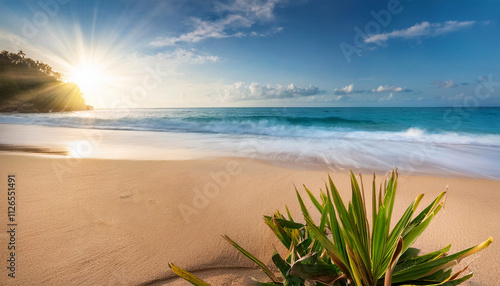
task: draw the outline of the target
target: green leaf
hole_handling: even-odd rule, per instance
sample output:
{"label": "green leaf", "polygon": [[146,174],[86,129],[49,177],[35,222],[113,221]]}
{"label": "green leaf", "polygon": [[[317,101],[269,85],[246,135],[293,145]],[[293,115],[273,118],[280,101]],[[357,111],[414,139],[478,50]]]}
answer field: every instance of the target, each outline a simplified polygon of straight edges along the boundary
{"label": "green leaf", "polygon": [[399,262],[403,262],[416,257],[419,254],[420,250],[420,249],[410,247],[402,254],[399,260]]}
{"label": "green leaf", "polygon": [[386,216],[385,206],[381,205],[379,209],[373,229],[372,240],[372,263],[373,267],[372,272],[373,277],[378,277],[382,276],[385,271],[386,270],[381,268],[381,263],[384,255],[384,251],[386,243],[386,239],[387,235],[385,232]]}
{"label": "green leaf", "polygon": [[402,235],[403,237],[415,227],[423,221],[430,213],[434,211],[444,197],[446,193],[447,192],[442,192],[442,193],[438,195],[434,201],[428,206],[416,217],[415,217],[405,230]]}
{"label": "green leaf", "polygon": [[290,265],[283,260],[279,254],[275,251],[272,257],[272,259],[277,268],[278,268],[283,276],[284,277],[285,277],[290,269]]}
{"label": "green leaf", "polygon": [[288,217],[291,222],[295,222],[294,221],[289,210],[287,206],[285,205],[286,210],[287,214]]}
{"label": "green leaf", "polygon": [[243,254],[259,266],[270,279],[274,282],[280,282],[278,278],[274,275],[270,269],[268,269],[266,265],[248,252],[231,239],[226,235],[222,237],[231,244]]}
{"label": "green leaf", "polygon": [[434,217],[436,215],[433,213],[429,216],[418,225],[415,227],[403,237],[404,241],[404,244],[403,251],[406,251],[416,240],[423,232],[428,226]]}
{"label": "green leaf", "polygon": [[455,286],[460,284],[469,279],[473,276],[473,273],[471,273],[461,278],[449,281],[444,282],[439,284],[429,285],[432,286]]}
{"label": "green leaf", "polygon": [[293,229],[300,229],[304,227],[304,224],[298,223],[288,220],[283,219],[279,219],[275,218],[276,222],[284,228]]}
{"label": "green leaf", "polygon": [[338,214],[339,220],[342,223],[343,231],[345,234],[346,239],[344,239],[346,245],[351,245],[351,248],[359,252],[362,260],[362,262],[365,266],[369,265],[369,254],[363,244],[361,240],[360,234],[356,226],[355,220],[353,216],[346,208],[339,193],[334,184],[330,176],[329,175],[330,189],[331,195],[336,210]]}
{"label": "green leaf", "polygon": [[329,213],[330,223],[330,228],[332,232],[332,236],[334,244],[338,251],[341,257],[342,261],[348,261],[346,247],[343,234],[343,230],[341,228],[337,218],[330,194],[328,191],[327,198],[327,203],[326,207]]}
{"label": "green leaf", "polygon": [[420,279],[416,281],[424,281],[428,284],[437,284],[441,283],[449,279],[452,273],[452,269],[445,270],[441,269],[440,270],[428,276],[420,278]]}
{"label": "green leaf", "polygon": [[338,267],[349,277],[351,277],[350,269],[347,266],[347,262],[343,260],[342,256],[340,255],[338,250],[332,242],[317,228],[309,217],[304,216],[307,224],[318,240],[321,243],[328,253],[334,264]]}
{"label": "green leaf", "polygon": [[310,190],[304,185],[304,187],[309,196],[310,199],[317,209],[318,209],[319,213],[321,213],[323,212],[323,208],[316,198],[314,196]]}
{"label": "green leaf", "polygon": [[321,231],[324,231],[325,229],[326,224],[328,217],[328,208],[323,208],[323,210],[321,216],[320,225],[319,227]]}
{"label": "green leaf", "polygon": [[451,255],[442,257],[420,264],[404,269],[393,275],[393,283],[399,283],[404,281],[413,280],[430,275],[441,269],[449,267],[459,263],[462,259],[479,251],[489,246],[492,242],[492,237],[486,241],[478,245],[456,253]]}
{"label": "green leaf", "polygon": [[307,280],[329,284],[339,279],[341,279],[346,276],[344,276],[335,265],[325,263],[314,255],[308,255],[296,261],[291,267],[290,272],[291,275]]}
{"label": "green leaf", "polygon": [[199,286],[209,286],[212,285],[205,282],[189,272],[176,266],[172,263],[169,263],[169,267],[173,270],[173,272],[182,278],[194,285]]}
{"label": "green leaf", "polygon": [[[446,255],[446,254],[449,250],[451,248],[451,244],[441,249],[424,255],[407,259],[398,263],[395,269],[395,273],[414,266],[419,265]],[[406,250],[409,251],[410,249]]]}
{"label": "green leaf", "polygon": [[[373,175],[372,190],[372,228],[375,224],[375,221],[377,217],[377,203],[376,184],[376,176],[374,171]],[[373,235],[373,230],[372,233]]]}
{"label": "green leaf", "polygon": [[310,215],[300,195],[297,189],[295,187],[297,197],[302,211],[303,215],[309,217],[310,219]]}
{"label": "green leaf", "polygon": [[283,244],[287,249],[290,248],[291,244],[290,238],[284,232],[282,228],[280,229],[279,225],[278,225],[273,221],[274,219],[273,217],[265,216],[264,215],[265,222],[271,229],[275,234],[276,236]]}

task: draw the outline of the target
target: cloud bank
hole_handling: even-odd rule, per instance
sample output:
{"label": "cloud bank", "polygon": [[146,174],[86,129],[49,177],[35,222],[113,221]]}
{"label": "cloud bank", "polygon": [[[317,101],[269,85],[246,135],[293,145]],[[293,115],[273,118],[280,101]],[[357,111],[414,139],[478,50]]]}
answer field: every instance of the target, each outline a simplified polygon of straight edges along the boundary
{"label": "cloud bank", "polygon": [[305,88],[301,88],[296,86],[292,83],[286,86],[280,85],[273,86],[269,85],[264,85],[254,82],[247,84],[241,81],[233,84],[224,86],[218,90],[219,98],[223,101],[241,101],[248,100],[271,99],[299,98],[317,95],[323,92],[317,87],[311,85]]}
{"label": "cloud bank", "polygon": [[354,84],[351,83],[351,84],[341,88],[334,89],[333,94],[335,95],[339,95],[339,96],[352,94],[369,93],[391,92],[409,92],[412,90],[405,88],[407,87],[389,86],[387,85],[383,86],[381,85],[377,88],[372,89],[370,90],[356,89],[354,88]]}
{"label": "cloud bank", "polygon": [[412,91],[405,87],[389,86],[388,85],[382,86],[382,85],[375,89],[372,89],[371,91],[372,93],[385,92],[407,92]]}

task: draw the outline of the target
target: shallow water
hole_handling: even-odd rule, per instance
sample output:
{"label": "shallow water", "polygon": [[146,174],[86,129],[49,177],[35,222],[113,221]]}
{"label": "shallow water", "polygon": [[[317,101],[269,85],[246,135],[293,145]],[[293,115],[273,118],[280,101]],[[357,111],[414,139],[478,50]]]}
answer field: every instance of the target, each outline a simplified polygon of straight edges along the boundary
{"label": "shallow water", "polygon": [[148,159],[172,159],[195,158],[206,156],[237,156],[257,158],[286,163],[297,163],[312,166],[326,166],[333,169],[352,168],[370,170],[386,170],[395,166],[408,173],[463,175],[496,179],[500,179],[500,108],[284,108],[193,108],[189,109],[154,109],[102,110],[66,113],[40,114],[0,114],[0,123],[76,128],[80,130],[92,129],[102,140],[97,143],[87,138],[92,131],[65,132],[48,135],[47,131],[16,132],[3,131],[0,143],[9,144],[49,143],[66,145],[77,156],[82,156],[83,149],[91,149],[85,157]]}

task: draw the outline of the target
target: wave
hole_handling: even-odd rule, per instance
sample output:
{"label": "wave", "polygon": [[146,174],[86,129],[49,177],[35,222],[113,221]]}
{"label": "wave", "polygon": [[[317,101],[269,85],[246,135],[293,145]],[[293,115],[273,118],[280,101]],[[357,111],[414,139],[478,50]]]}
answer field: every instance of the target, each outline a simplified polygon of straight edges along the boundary
{"label": "wave", "polygon": [[316,139],[327,141],[331,139],[361,140],[411,142],[438,144],[471,145],[486,146],[500,146],[500,134],[493,134],[441,131],[435,131],[417,127],[403,128],[386,128],[390,130],[381,130],[375,121],[369,120],[350,119],[336,116],[320,117],[294,116],[269,116],[265,115],[243,116],[228,116],[224,115],[212,116],[167,116],[163,113],[153,114],[147,114],[135,113],[131,115],[123,115],[116,112],[101,115],[89,113],[90,117],[83,113],[31,114],[0,115],[0,123],[21,124],[29,124],[77,128],[167,132],[204,133],[232,135],[240,135]]}
{"label": "wave", "polygon": [[350,119],[336,116],[322,117],[291,116],[287,117],[279,116],[274,116],[259,115],[255,116],[242,116],[210,117],[187,117],[183,119],[189,122],[205,123],[224,122],[268,122],[266,121],[299,126],[333,126],[342,124],[347,125],[358,125],[362,124],[367,125],[369,124],[374,125],[378,124],[374,121],[368,120]]}

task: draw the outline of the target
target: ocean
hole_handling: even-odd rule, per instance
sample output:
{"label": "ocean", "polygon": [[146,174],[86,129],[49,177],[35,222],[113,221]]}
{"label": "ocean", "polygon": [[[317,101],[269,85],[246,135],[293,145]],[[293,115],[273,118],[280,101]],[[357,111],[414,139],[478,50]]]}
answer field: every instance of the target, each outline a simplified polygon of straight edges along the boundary
{"label": "ocean", "polygon": [[[0,114],[0,123],[108,130],[128,131],[127,136],[136,138],[117,141],[112,144],[150,146],[159,150],[174,150],[178,148],[200,154],[214,154],[228,156],[249,157],[285,163],[294,163],[310,166],[328,167],[334,170],[346,169],[383,171],[395,167],[406,173],[449,175],[461,175],[500,180],[500,108],[484,108],[446,107],[442,108],[186,108],[164,109],[105,109],[66,113],[38,114]],[[10,143],[16,138],[9,138]],[[5,142],[5,136],[0,142]]]}

